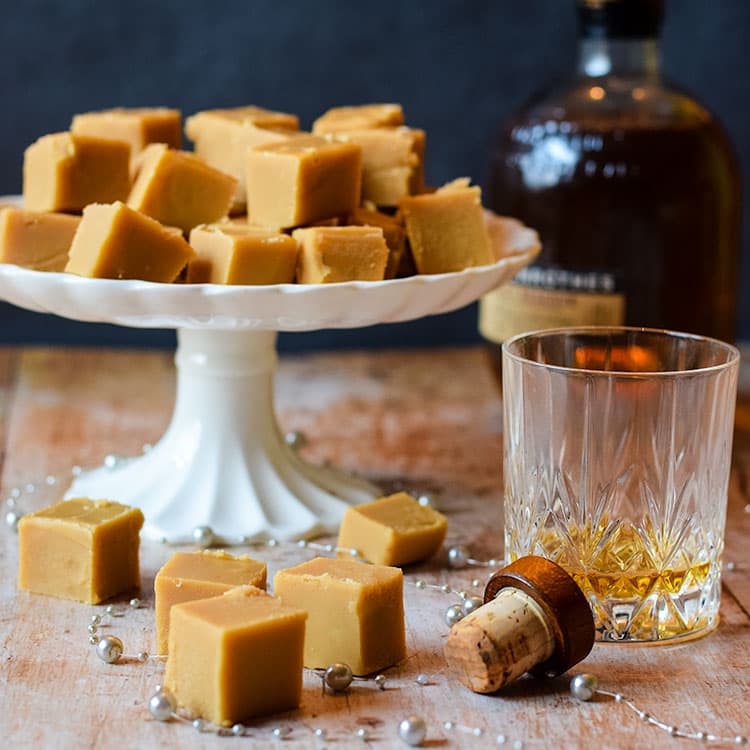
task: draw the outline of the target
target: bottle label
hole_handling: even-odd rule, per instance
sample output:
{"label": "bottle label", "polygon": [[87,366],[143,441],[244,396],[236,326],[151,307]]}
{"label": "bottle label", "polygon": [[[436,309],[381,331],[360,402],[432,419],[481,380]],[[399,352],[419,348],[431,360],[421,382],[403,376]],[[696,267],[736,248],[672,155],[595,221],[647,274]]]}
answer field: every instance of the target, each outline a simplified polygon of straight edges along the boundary
{"label": "bottle label", "polygon": [[479,323],[480,333],[488,340],[499,343],[512,336],[528,331],[558,327],[590,325],[623,325],[625,318],[625,296],[618,288],[614,275],[606,272],[579,272],[535,266],[531,266],[520,272],[512,283],[487,294],[480,300]]}

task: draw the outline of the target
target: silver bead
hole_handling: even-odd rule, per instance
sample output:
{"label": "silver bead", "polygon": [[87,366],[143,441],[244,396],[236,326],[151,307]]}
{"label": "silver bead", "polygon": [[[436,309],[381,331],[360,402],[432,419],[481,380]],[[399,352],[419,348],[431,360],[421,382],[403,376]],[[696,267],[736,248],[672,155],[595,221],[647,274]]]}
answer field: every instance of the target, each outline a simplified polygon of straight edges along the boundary
{"label": "silver bead", "polygon": [[132,598],[129,602],[129,606],[134,609],[139,608],[141,603],[139,598]]}
{"label": "silver bead", "polygon": [[98,630],[98,629],[97,625],[92,622],[87,628],[88,633],[92,635],[96,634]]}
{"label": "silver bead", "polygon": [[348,664],[341,663],[332,663],[325,671],[324,679],[327,686],[335,692],[345,691],[350,686],[353,679],[352,671]]}
{"label": "silver bead", "polygon": [[476,737],[480,737],[484,734],[484,730],[480,727],[473,727],[471,731],[474,736]]}
{"label": "silver bead", "polygon": [[82,468],[78,465],[74,465],[71,469],[71,474],[74,476],[79,476],[82,472]]}
{"label": "silver bead", "polygon": [[623,700],[623,696],[621,693],[617,693],[614,695],[614,699],[616,703],[621,703]]}
{"label": "silver bead", "polygon": [[275,739],[283,739],[284,737],[289,735],[292,731],[290,727],[280,726],[273,729],[272,733]]}
{"label": "silver bead", "polygon": [[242,735],[244,731],[244,726],[241,724],[237,723],[232,726],[231,730],[233,735],[236,736],[242,736]]}
{"label": "silver bead", "polygon": [[11,531],[16,532],[18,531],[18,525],[22,515],[14,510],[8,510],[5,515],[5,521],[6,525]]}
{"label": "silver bead", "polygon": [[99,641],[100,640],[98,635],[91,634],[93,635],[90,635],[88,640],[90,645],[97,645]]}
{"label": "silver bead", "polygon": [[32,483],[27,483],[24,488],[24,492],[27,494],[34,494],[36,490],[36,486]]}
{"label": "silver bead", "polygon": [[91,618],[91,623],[94,625],[99,625],[101,622],[101,618],[98,614],[94,614]]}
{"label": "silver bead", "polygon": [[507,740],[507,739],[506,735],[502,734],[498,734],[496,738],[496,742],[498,745],[502,745],[506,744]]}
{"label": "silver bead", "polygon": [[[20,488],[15,487],[10,490],[10,497],[14,499],[19,499],[22,493],[20,489]],[[747,508],[750,508],[750,506],[747,506]]]}
{"label": "silver bead", "polygon": [[369,739],[369,734],[366,728],[358,728],[355,733],[356,736],[361,739],[365,741]]}
{"label": "silver bead", "polygon": [[737,735],[734,739],[735,744],[747,744],[748,742],[748,738],[746,737],[741,735]]}
{"label": "silver bead", "polygon": [[736,563],[732,561],[730,561],[726,563],[726,567],[727,571],[732,572],[736,570]]}
{"label": "silver bead", "polygon": [[309,545],[308,544],[307,540],[303,539],[301,539],[297,541],[297,546],[300,548],[305,548]]}
{"label": "silver bead", "polygon": [[162,689],[154,693],[149,700],[148,707],[153,718],[159,721],[167,721],[173,717],[177,707],[176,700],[171,692]]}
{"label": "silver bead", "polygon": [[17,502],[16,504],[16,499],[12,497],[10,497],[6,499],[6,504],[7,508],[12,509],[16,508]]}
{"label": "silver bead", "polygon": [[513,750],[523,750],[523,742],[520,740],[515,740],[513,744]]}
{"label": "silver bead", "polygon": [[443,584],[439,586],[441,593],[451,593],[451,587],[447,584]]}
{"label": "silver bead", "polygon": [[464,615],[467,615],[473,612],[482,606],[483,606],[484,602],[482,598],[476,596],[472,596],[467,598],[463,602],[462,607]]}
{"label": "silver bead", "polygon": [[148,660],[149,656],[148,652],[144,651],[142,651],[137,654],[137,658],[139,662],[144,663]]}
{"label": "silver bead", "polygon": [[327,738],[327,730],[324,728],[316,728],[314,731],[314,735],[318,738],[323,740]]}
{"label": "silver bead", "polygon": [[205,728],[205,723],[203,719],[197,718],[192,721],[193,728],[199,732],[203,732]]}
{"label": "silver bead", "polygon": [[300,431],[288,431],[285,436],[285,441],[288,446],[296,450],[302,450],[308,443],[306,435]]}
{"label": "silver bead", "polygon": [[448,566],[454,569],[461,569],[465,567],[470,556],[468,550],[463,545],[456,545],[450,547],[448,550]]}
{"label": "silver bead", "polygon": [[114,606],[110,604],[109,606],[108,604],[105,610],[105,613],[111,615],[114,613]]}
{"label": "silver bead", "polygon": [[453,721],[445,721],[443,724],[444,729],[447,731],[451,731],[454,729],[455,725]]}
{"label": "silver bead", "polygon": [[192,534],[193,541],[200,547],[207,548],[213,544],[215,538],[213,530],[208,526],[198,526],[193,529]]}
{"label": "silver bead", "polygon": [[119,660],[123,652],[123,644],[119,637],[109,635],[101,638],[97,644],[96,649],[97,656],[103,661],[110,664],[115,663]]}
{"label": "silver bead", "polygon": [[421,506],[426,507],[431,507],[435,508],[435,502],[433,498],[429,494],[423,493],[418,496],[417,501]]}
{"label": "silver bead", "polygon": [[581,701],[589,701],[596,693],[598,686],[598,678],[594,675],[590,673],[581,673],[574,676],[570,683],[570,690],[573,697]]}
{"label": "silver bead", "polygon": [[45,480],[46,484],[49,486],[53,486],[57,484],[57,477],[53,475],[48,475]]}
{"label": "silver bead", "polygon": [[492,558],[486,562],[489,567],[499,567],[502,563],[498,560],[494,558]]}
{"label": "silver bead", "polygon": [[279,542],[276,538],[270,538],[266,541],[266,545],[270,547],[274,547],[278,546]]}
{"label": "silver bead", "polygon": [[111,469],[115,468],[120,461],[120,457],[114,454],[109,454],[104,457],[103,463],[105,467]]}
{"label": "silver bead", "polygon": [[426,584],[424,580],[418,578],[415,582],[415,587],[420,590],[425,588]]}
{"label": "silver bead", "polygon": [[386,677],[382,674],[378,674],[374,679],[376,686],[381,690],[385,690],[386,686]]}
{"label": "silver bead", "polygon": [[421,686],[425,686],[429,684],[429,676],[424,673],[419,673],[415,679],[416,684]]}
{"label": "silver bead", "polygon": [[409,716],[400,722],[398,731],[400,738],[410,746],[420,746],[426,737],[426,726],[425,722],[422,718],[415,716]]}
{"label": "silver bead", "polygon": [[445,623],[451,628],[462,619],[464,615],[462,604],[455,604],[450,606],[449,606],[445,612],[444,617]]}
{"label": "silver bead", "polygon": [[477,588],[481,587],[482,585],[482,581],[477,578],[473,578],[471,582],[472,587]]}

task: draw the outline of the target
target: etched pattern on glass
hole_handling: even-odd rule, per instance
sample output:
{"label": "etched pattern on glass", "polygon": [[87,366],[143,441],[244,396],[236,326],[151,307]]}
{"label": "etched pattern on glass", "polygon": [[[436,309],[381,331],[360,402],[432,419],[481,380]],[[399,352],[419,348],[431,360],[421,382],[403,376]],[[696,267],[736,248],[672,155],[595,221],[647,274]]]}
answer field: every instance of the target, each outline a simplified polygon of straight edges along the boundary
{"label": "etched pattern on glass", "polygon": [[715,626],[718,620],[721,562],[736,385],[736,368],[653,377],[565,370],[524,365],[507,357],[504,361],[505,428],[505,548],[508,561],[526,554],[538,554],[558,562],[572,574],[592,605],[600,640],[649,641],[690,637]]}

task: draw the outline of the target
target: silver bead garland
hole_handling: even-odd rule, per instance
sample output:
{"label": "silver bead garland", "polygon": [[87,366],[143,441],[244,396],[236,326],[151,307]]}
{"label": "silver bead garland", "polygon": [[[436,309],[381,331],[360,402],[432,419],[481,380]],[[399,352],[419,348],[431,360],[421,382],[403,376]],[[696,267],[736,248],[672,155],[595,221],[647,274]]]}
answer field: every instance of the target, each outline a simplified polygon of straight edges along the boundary
{"label": "silver bead garland", "polygon": [[645,723],[658,728],[667,733],[674,738],[716,743],[732,743],[740,745],[750,744],[750,736],[741,734],[729,736],[723,736],[704,731],[695,731],[684,729],[664,722],[638,707],[634,702],[618,692],[613,692],[599,688],[598,678],[590,673],[581,673],[576,675],[571,679],[570,686],[571,695],[577,700],[584,702],[591,700],[594,696],[604,696],[612,698],[615,703],[621,704],[637,715],[639,719]]}
{"label": "silver bead garland", "polygon": [[[674,738],[716,743],[750,744],[750,736],[746,734],[726,736],[705,731],[692,731],[664,722],[638,707],[634,702],[620,693],[600,688],[596,675],[581,672],[570,680],[570,693],[575,700],[586,702],[597,696],[609,697],[616,703],[623,705],[643,722],[662,730]],[[153,656],[142,650],[134,656],[124,656],[124,645],[119,637],[111,635],[100,636],[99,629],[110,618],[123,617],[128,610],[108,605],[102,615],[94,614],[87,629],[89,642],[103,662],[114,665],[124,659],[143,662],[153,659],[163,660],[165,656]],[[163,721],[174,719],[189,723],[198,731],[212,731],[219,735],[252,736],[250,729],[239,723],[230,728],[214,727],[200,717],[187,718],[179,714],[175,697],[161,685],[157,687],[148,702],[148,709],[154,720]],[[432,584],[420,579],[411,582],[417,589],[457,595],[461,602],[449,606],[444,615],[445,623],[450,626],[482,605],[482,599],[447,584]],[[242,545],[276,547],[283,543],[275,539],[254,541],[243,536],[232,539],[218,537],[209,526],[197,526],[191,533],[189,539],[162,539],[162,544],[181,545],[191,542],[205,548],[218,544],[225,546]],[[369,679],[354,677],[347,665],[335,664],[324,670],[313,670],[322,675],[323,682],[334,692],[345,692],[354,680],[371,681],[382,690],[387,686],[384,674]],[[18,502],[22,497],[36,494],[37,484],[27,483],[21,487],[13,487],[6,498],[4,520],[7,529],[15,533],[23,514]],[[461,545],[453,545],[447,549],[448,567],[455,570],[471,567],[499,568],[504,562],[497,559],[481,560],[471,557],[468,549]],[[410,746],[420,746],[428,733],[425,721],[419,717],[411,716],[402,720],[398,727],[398,736]],[[345,554],[364,561],[358,550],[303,540],[286,543],[319,552]],[[464,732],[479,738],[485,734],[483,727],[472,727],[448,720],[442,724],[446,732]],[[297,451],[307,445],[304,433],[288,433],[285,437],[286,443]],[[104,457],[104,466],[112,470],[129,460],[112,453]],[[509,745],[515,750],[521,750],[523,743],[519,740],[510,741],[506,734],[498,734],[495,739],[497,745]],[[294,732],[290,726],[275,727],[271,734],[275,739],[284,740]],[[309,729],[317,739],[324,740],[329,737],[329,731],[321,727]],[[373,738],[367,729],[360,727],[354,733],[356,737],[366,742]],[[66,478],[48,475],[43,482],[49,487],[57,486]],[[435,507],[435,500],[429,495],[423,494],[417,497],[419,504]],[[430,684],[428,676],[421,672],[414,680],[422,688]],[[727,561],[724,566],[727,572],[735,572],[740,567],[733,561]],[[71,467],[70,475],[77,478],[84,470],[78,465]],[[137,597],[129,601],[129,609],[139,608],[142,604]],[[479,588],[484,584],[476,578],[471,581],[471,587]],[[153,447],[145,443],[142,449],[145,454]],[[750,514],[750,502],[743,509]]]}

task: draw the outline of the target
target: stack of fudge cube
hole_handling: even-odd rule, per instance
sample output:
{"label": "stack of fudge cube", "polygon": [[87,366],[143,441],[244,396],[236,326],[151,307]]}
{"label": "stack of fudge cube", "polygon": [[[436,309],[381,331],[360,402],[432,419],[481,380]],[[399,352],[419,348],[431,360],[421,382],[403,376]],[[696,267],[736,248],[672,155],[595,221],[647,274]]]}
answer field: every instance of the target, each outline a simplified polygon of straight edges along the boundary
{"label": "stack of fudge cube", "polygon": [[181,112],[165,108],[116,109],[75,115],[69,131],[42,136],[25,150],[23,178],[24,209],[10,206],[0,209],[0,261],[43,271],[63,271],[87,277],[172,282],[252,285],[290,283],[309,284],[390,279],[408,275],[452,272],[495,261],[485,225],[479,188],[460,178],[434,191],[424,185],[425,132],[405,125],[402,107],[393,103],[332,108],[314,121],[311,132],[300,131],[298,116],[250,106],[199,112],[186,120],[185,133],[194,145],[194,152],[183,151]]}

